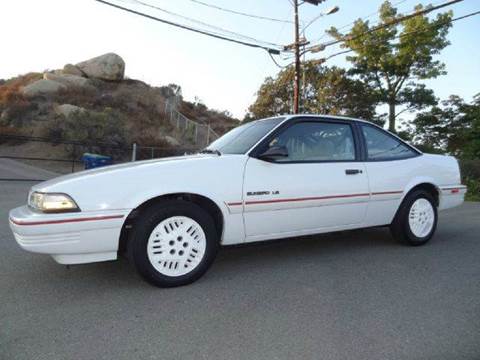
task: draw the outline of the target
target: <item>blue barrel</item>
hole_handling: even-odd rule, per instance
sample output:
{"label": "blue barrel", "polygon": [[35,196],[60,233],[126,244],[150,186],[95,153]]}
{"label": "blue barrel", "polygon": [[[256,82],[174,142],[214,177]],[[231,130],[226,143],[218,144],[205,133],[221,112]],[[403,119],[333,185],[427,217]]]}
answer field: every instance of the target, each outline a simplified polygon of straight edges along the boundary
{"label": "blue barrel", "polygon": [[84,168],[86,169],[90,169],[104,166],[113,164],[112,163],[112,157],[108,156],[100,155],[98,154],[84,153],[81,159],[84,163]]}

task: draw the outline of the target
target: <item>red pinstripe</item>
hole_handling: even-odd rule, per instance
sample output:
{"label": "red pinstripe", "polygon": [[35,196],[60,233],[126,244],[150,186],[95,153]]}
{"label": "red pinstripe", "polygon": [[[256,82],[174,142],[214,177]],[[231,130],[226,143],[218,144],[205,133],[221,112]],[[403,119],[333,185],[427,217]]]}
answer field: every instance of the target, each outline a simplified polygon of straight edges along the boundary
{"label": "red pinstripe", "polygon": [[[316,200],[321,200],[339,198],[362,197],[373,195],[379,195],[400,194],[404,191],[388,191],[384,192],[365,193],[353,194],[337,195],[316,197],[294,198],[281,199],[265,200],[259,200],[249,201],[245,202],[245,205],[266,204],[272,203],[291,202],[309,201]],[[226,204],[229,206],[239,206],[243,204],[242,202],[232,202]]]}
{"label": "red pinstripe", "polygon": [[118,219],[124,217],[124,215],[110,215],[108,216],[103,216],[91,217],[81,218],[63,219],[57,220],[35,221],[29,221],[15,220],[11,218],[10,219],[14,224],[23,226],[38,225],[57,224],[75,222],[93,221],[102,220]]}
{"label": "red pinstripe", "polygon": [[404,192],[402,191],[387,191],[383,192],[373,192],[372,195],[381,195],[396,194],[400,194]]}

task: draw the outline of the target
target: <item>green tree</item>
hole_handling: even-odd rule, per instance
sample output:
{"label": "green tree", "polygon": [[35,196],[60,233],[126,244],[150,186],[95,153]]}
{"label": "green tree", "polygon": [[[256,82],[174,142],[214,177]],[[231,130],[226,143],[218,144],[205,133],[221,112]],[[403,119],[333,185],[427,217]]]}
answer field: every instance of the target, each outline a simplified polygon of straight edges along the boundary
{"label": "green tree", "polygon": [[[446,37],[451,24],[452,12],[438,14],[435,19],[430,19],[425,15],[420,15],[395,23],[401,16],[388,0],[380,6],[380,23],[372,26],[366,21],[360,19],[356,21],[350,32],[344,36],[336,28],[332,28],[327,32],[338,40],[345,40],[342,46],[353,50],[354,55],[346,57],[353,65],[350,73],[357,75],[377,90],[380,103],[388,104],[388,126],[390,131],[396,131],[396,120],[401,113],[405,111],[421,110],[427,106],[436,105],[436,100],[433,91],[414,81],[435,78],[446,73],[444,64],[433,57],[449,44]],[[404,108],[398,114],[395,108],[401,104]],[[426,9],[421,5],[416,5],[415,11]],[[379,25],[387,25],[379,30],[373,30]]]}
{"label": "green tree", "polygon": [[[369,120],[375,120],[375,110],[377,101],[373,89],[360,80],[353,79],[344,69],[336,67],[322,67],[309,62],[303,63],[304,81],[301,109],[305,113],[319,113],[350,116],[363,118]],[[256,101],[249,107],[249,112],[243,121],[248,121],[257,118],[267,117],[291,112],[292,102],[294,71],[293,67],[288,67],[278,73],[275,78],[267,77],[257,93]]]}
{"label": "green tree", "polygon": [[439,106],[434,106],[431,110],[417,114],[416,118],[412,122],[414,130],[414,141],[423,148],[429,151],[445,151],[459,157],[473,159],[480,159],[480,93],[474,97],[474,101],[470,104],[466,103],[460,96],[452,95]]}

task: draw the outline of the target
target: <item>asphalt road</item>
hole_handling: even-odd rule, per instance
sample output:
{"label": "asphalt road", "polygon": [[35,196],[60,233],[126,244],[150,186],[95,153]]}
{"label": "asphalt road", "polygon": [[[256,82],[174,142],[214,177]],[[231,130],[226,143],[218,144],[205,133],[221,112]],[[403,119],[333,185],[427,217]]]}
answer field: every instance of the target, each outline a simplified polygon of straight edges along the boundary
{"label": "asphalt road", "polygon": [[142,281],[126,260],[65,268],[55,263],[50,257],[23,252],[16,244],[8,228],[7,210],[24,202],[29,183],[0,182],[0,359],[297,359],[473,359],[480,359],[480,203],[467,203],[459,208],[441,213],[437,235],[428,245],[417,248],[401,246],[394,242],[386,229],[374,229],[284,240],[277,242],[222,249],[212,268],[200,281],[182,288],[157,289]]}
{"label": "asphalt road", "polygon": [[10,159],[0,158],[0,179],[16,179],[23,180],[28,179],[33,180],[46,180],[58,176],[56,173],[36,167],[17,161]]}

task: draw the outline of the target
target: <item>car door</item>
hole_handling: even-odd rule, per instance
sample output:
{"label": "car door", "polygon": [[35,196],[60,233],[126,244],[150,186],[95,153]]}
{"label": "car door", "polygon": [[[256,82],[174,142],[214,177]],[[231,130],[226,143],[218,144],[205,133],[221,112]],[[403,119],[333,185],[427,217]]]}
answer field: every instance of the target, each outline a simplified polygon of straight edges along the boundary
{"label": "car door", "polygon": [[[357,227],[363,222],[369,197],[368,181],[363,163],[359,156],[359,145],[354,123],[349,121],[331,120],[312,118],[300,118],[292,121],[274,132],[252,151],[246,165],[243,194],[246,241],[252,241],[289,236],[322,232],[337,229]],[[270,160],[260,156],[275,147],[286,149],[289,155]]]}

